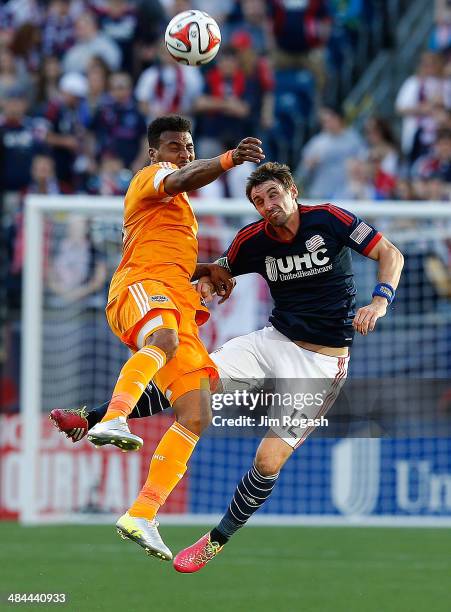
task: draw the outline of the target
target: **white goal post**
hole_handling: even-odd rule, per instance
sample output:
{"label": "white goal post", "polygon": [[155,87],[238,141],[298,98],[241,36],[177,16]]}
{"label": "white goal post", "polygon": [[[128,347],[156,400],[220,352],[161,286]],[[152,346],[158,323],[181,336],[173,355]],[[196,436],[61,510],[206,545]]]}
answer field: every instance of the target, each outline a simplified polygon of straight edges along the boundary
{"label": "white goal post", "polygon": [[[41,511],[37,503],[41,446],[40,436],[42,417],[47,408],[43,403],[43,331],[44,295],[45,219],[73,214],[99,218],[116,223],[120,222],[123,204],[123,198],[80,195],[76,196],[50,196],[28,195],[25,203],[24,242],[26,246],[24,264],[22,313],[21,396],[22,446],[21,450],[20,519],[25,524],[62,521],[103,522],[111,520],[111,513],[91,514],[87,511]],[[428,511],[430,502],[425,497],[424,508],[418,504],[419,511],[408,511],[410,500],[412,509],[416,506],[408,496],[403,514],[402,503],[397,510],[389,511],[401,493],[394,489],[386,506],[374,502],[372,508],[355,505],[343,498],[340,503],[340,492],[336,493],[336,511],[327,512],[329,500],[316,513],[312,502],[311,511],[303,513],[278,513],[262,514],[254,519],[253,523],[298,524],[447,526],[451,526],[451,491],[444,491],[449,483],[445,480],[440,494],[444,500],[439,512]],[[402,248],[403,242],[413,244],[417,241],[440,241],[451,238],[451,208],[449,203],[436,202],[360,201],[339,201],[337,205],[371,221]],[[256,214],[247,199],[193,199],[196,215],[249,220]],[[204,511],[191,508],[164,517],[165,522],[199,523],[218,515],[219,509],[207,500]],[[434,463],[436,457],[430,456],[430,480],[438,470],[444,478],[451,475],[444,472],[444,463]],[[437,315],[445,327],[449,313],[438,310]],[[324,463],[324,470],[332,471],[331,456]],[[412,319],[412,331],[418,324],[419,311]],[[288,500],[290,507],[297,507],[293,500]],[[308,201],[302,204],[311,205],[318,203]],[[313,502],[319,493],[313,492]],[[415,460],[405,457],[406,462]],[[428,369],[425,375],[432,376]],[[384,495],[379,491],[379,500]],[[447,351],[448,346],[439,350]],[[63,345],[61,359],[65,350]]]}

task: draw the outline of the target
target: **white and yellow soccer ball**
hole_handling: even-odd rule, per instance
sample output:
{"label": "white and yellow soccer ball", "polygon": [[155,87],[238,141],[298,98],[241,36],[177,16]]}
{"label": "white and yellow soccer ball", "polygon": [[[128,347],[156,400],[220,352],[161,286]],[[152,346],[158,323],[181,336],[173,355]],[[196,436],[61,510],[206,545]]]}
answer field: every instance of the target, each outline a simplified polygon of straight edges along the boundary
{"label": "white and yellow soccer ball", "polygon": [[193,66],[205,64],[211,61],[218,53],[221,42],[221,35],[219,27],[215,20],[205,12],[197,10],[189,10],[178,14],[170,21],[166,29],[165,36],[165,45],[170,55],[178,62]]}

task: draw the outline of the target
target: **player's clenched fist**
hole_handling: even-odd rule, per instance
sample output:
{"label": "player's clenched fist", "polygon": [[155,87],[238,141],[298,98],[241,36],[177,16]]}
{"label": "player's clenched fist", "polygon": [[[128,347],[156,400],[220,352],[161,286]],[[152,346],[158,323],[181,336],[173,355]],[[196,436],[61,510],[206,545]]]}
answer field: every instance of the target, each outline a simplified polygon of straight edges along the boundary
{"label": "player's clenched fist", "polygon": [[207,274],[201,276],[197,286],[197,290],[207,302],[211,301],[215,292],[222,299],[217,303],[221,304],[228,299],[236,283],[235,280],[229,272],[223,267],[216,264],[201,264]]}
{"label": "player's clenched fist", "polygon": [[363,335],[366,335],[374,330],[377,319],[384,316],[387,310],[387,300],[384,298],[375,298],[372,303],[359,309],[357,312],[353,322],[354,329]]}
{"label": "player's clenched fist", "polygon": [[221,304],[228,299],[236,283],[235,279],[232,276],[224,267],[216,264],[209,264],[209,272],[210,280],[214,287],[217,295],[221,297],[221,300],[217,303]]}
{"label": "player's clenched fist", "polygon": [[265,157],[265,156],[261,147],[262,141],[253,137],[247,137],[242,140],[234,150],[232,154],[232,158],[234,165],[239,165],[247,161],[255,163],[261,162]]}
{"label": "player's clenched fist", "polygon": [[215,293],[215,289],[208,276],[204,276],[199,279],[196,287],[197,291],[201,296],[203,300],[207,303],[211,302]]}

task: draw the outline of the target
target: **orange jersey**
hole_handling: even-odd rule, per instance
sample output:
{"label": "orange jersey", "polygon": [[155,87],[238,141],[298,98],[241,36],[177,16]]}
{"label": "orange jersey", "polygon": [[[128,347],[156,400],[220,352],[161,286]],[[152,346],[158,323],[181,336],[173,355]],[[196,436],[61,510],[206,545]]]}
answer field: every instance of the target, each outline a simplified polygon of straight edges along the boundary
{"label": "orange jersey", "polygon": [[125,197],[123,232],[123,252],[121,261],[112,278],[108,299],[110,303],[122,290],[138,281],[147,280],[158,280],[174,286],[188,285],[196,267],[198,251],[197,233],[198,225],[186,193],[170,195],[164,191],[164,178],[179,168],[170,162],[160,162],[146,167],[138,172],[132,180]]}

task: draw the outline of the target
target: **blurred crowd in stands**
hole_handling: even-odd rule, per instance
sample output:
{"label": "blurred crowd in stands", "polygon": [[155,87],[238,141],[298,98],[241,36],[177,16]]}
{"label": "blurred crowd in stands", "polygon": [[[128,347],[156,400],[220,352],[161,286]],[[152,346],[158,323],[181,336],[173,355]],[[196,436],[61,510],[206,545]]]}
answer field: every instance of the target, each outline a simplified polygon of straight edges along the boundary
{"label": "blurred crowd in stands", "polygon": [[[356,68],[352,58],[369,53],[372,25],[388,21],[381,0],[123,0],[0,0],[0,212],[2,236],[0,274],[14,290],[12,299],[0,292],[0,303],[15,307],[20,300],[20,279],[23,255],[23,201],[25,194],[64,194],[123,195],[133,174],[147,163],[146,124],[160,114],[179,113],[192,117],[198,158],[215,156],[249,134],[262,138],[267,158],[289,163],[304,185],[303,194],[332,198],[348,157],[367,150],[362,137],[345,128],[345,122],[331,109],[319,109],[324,101],[337,103],[340,70]],[[162,37],[168,21],[177,13],[190,8],[206,10],[219,22],[223,41],[216,61],[200,69],[175,63],[166,51]],[[251,169],[238,167],[197,195],[205,197],[242,197],[244,179]],[[323,130],[302,151],[302,146],[313,133],[319,116]],[[321,193],[322,174],[329,175]]]}
{"label": "blurred crowd in stands", "polygon": [[296,177],[304,188],[303,193],[309,197],[321,199],[398,200],[451,200],[451,4],[444,0],[437,0],[435,24],[428,43],[428,48],[421,54],[415,72],[406,78],[399,90],[393,105],[392,117],[368,116],[360,133],[348,123],[342,109],[319,105],[318,113],[320,131],[306,142],[302,150]]}
{"label": "blurred crowd in stands", "polygon": [[[356,62],[368,62],[373,29],[379,31],[378,45],[390,44],[389,2],[373,0],[0,0],[0,184],[2,228],[0,277],[7,279],[0,290],[0,322],[4,316],[3,308],[18,312],[23,254],[23,196],[29,193],[123,195],[133,174],[147,163],[146,124],[160,114],[179,113],[192,118],[197,157],[212,157],[235,145],[242,138],[250,134],[262,138],[267,159],[289,163],[301,188],[301,197],[337,201],[350,199],[451,200],[451,11],[446,0],[437,0],[435,27],[415,71],[401,86],[390,117],[368,115],[361,131],[354,126],[340,106],[346,92],[339,83],[351,86],[359,75]],[[167,23],[175,14],[191,8],[205,10],[219,22],[223,44],[215,62],[199,69],[175,63],[165,50],[162,38]],[[96,296],[111,272],[91,245],[90,229],[75,219],[54,255],[53,295],[77,296],[73,272],[75,266],[80,287],[89,287],[88,295]],[[230,172],[198,196],[242,197],[246,169]],[[216,250],[205,240],[206,257]],[[408,7],[410,3],[399,0],[398,5]]]}
{"label": "blurred crowd in stands", "polygon": [[[323,199],[352,198],[449,199],[451,107],[450,10],[439,0],[436,26],[415,73],[402,86],[394,105],[403,125],[398,139],[392,118],[369,117],[363,133],[358,133],[346,120],[329,88],[346,56],[357,50],[358,38],[371,22],[383,20],[383,3],[375,0],[121,0],[8,0],[0,5],[0,125],[1,185],[2,192],[83,193],[111,195],[123,194],[133,173],[146,164],[145,124],[162,113],[181,113],[193,118],[198,158],[214,156],[249,134],[263,138],[267,158],[288,162],[296,171],[304,196]],[[169,18],[188,8],[206,9],[219,21],[224,41],[216,62],[201,69],[177,64],[167,55],[161,37]],[[240,196],[240,187],[225,178],[215,196]]]}
{"label": "blurred crowd in stands", "polygon": [[[252,134],[263,138],[267,158],[289,162],[304,185],[304,195],[323,198],[363,196],[394,197],[397,190],[393,176],[397,173],[400,152],[390,128],[382,118],[370,120],[366,134],[354,133],[336,106],[340,98],[331,94],[337,76],[350,57],[359,55],[361,38],[369,37],[372,23],[385,22],[384,3],[379,0],[97,0],[4,0],[0,5],[0,119],[1,189],[7,192],[81,193],[123,195],[132,174],[146,163],[145,125],[158,115],[178,112],[193,118],[198,157],[213,156],[237,143],[244,136]],[[425,59],[407,91],[400,92],[399,111],[404,115],[403,148],[408,146],[404,130],[415,140],[415,155],[429,152],[439,119],[429,122],[424,110],[418,111],[420,97],[433,96],[420,103],[443,107],[441,122],[446,124],[447,91],[440,81],[450,68],[440,55],[448,43],[441,22],[431,40],[435,59]],[[170,58],[162,43],[162,34],[171,16],[190,7],[206,10],[219,21],[224,42],[216,61],[202,69],[179,65]],[[217,195],[238,195],[234,184],[224,180]],[[301,148],[319,125],[321,132]]]}

